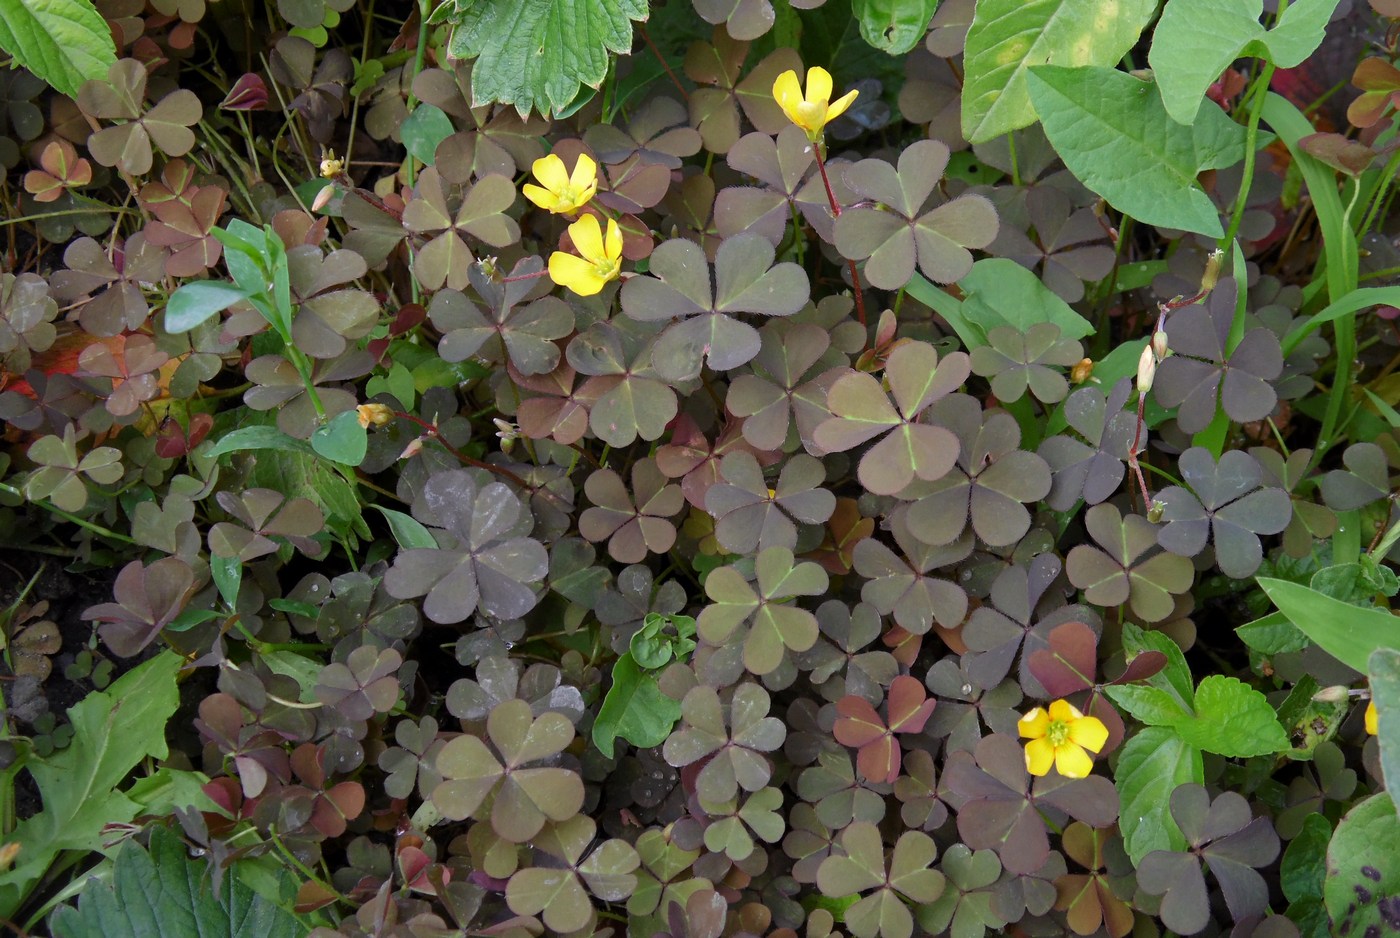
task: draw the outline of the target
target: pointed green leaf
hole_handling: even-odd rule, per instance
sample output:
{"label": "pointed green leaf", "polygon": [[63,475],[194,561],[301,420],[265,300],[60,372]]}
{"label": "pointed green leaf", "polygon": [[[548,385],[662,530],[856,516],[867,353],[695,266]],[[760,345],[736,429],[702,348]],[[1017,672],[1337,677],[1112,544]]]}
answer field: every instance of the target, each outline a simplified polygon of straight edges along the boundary
{"label": "pointed green leaf", "polygon": [[1204,775],[1201,753],[1182,739],[1175,731],[1165,727],[1148,727],[1138,733],[1123,746],[1115,770],[1115,783],[1121,799],[1120,824],[1125,848],[1136,866],[1146,854],[1156,850],[1183,850],[1187,844],[1169,810],[1170,794],[1177,786],[1188,782],[1203,783]]}
{"label": "pointed green leaf", "polygon": [[1257,582],[1282,613],[1317,645],[1343,663],[1362,673],[1366,672],[1371,654],[1379,647],[1400,648],[1400,618],[1381,609],[1360,607],[1331,597],[1305,586],[1282,580],[1260,577]]}
{"label": "pointed green leaf", "polygon": [[654,676],[642,671],[629,653],[623,653],[613,666],[613,683],[598,712],[593,729],[593,741],[602,753],[610,759],[613,755],[615,740],[620,737],[640,748],[653,747],[665,742],[681,715],[681,703],[663,694]]}
{"label": "pointed green leaf", "polygon": [[1030,70],[1028,81],[1032,101],[1052,145],[1075,177],[1121,212],[1146,223],[1219,237],[1224,233],[1215,206],[1196,181],[1200,171],[1230,167],[1244,157],[1245,131],[1217,107],[1203,110],[1199,119],[1189,127],[1176,123],[1167,114],[1156,85],[1111,68],[1069,68],[1044,65]]}
{"label": "pointed green leaf", "polygon": [[87,80],[106,81],[109,66],[117,59],[110,29],[90,0],[0,0],[0,48],[11,54],[15,64],[24,67],[64,94],[76,98],[80,86]]}

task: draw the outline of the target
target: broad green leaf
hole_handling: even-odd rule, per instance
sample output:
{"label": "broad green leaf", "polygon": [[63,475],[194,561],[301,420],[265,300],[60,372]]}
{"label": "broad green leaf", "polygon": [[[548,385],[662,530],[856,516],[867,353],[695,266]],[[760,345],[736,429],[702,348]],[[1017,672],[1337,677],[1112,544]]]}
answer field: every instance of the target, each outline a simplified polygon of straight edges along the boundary
{"label": "broad green leaf", "polygon": [[576,99],[582,85],[599,88],[608,70],[608,52],[628,53],[632,44],[632,22],[648,19],[647,0],[477,0],[465,4],[459,1],[453,13],[451,4],[444,4],[445,19],[454,25],[448,51],[455,58],[477,58],[472,70],[472,104],[483,105],[493,102],[512,104],[523,116],[534,110],[546,115],[563,109]]}
{"label": "broad green leaf", "polygon": [[891,55],[903,55],[909,52],[924,38],[929,23],[939,4],[939,0],[852,0],[852,11],[859,23],[862,37],[872,46]]}
{"label": "broad green leaf", "polygon": [[1260,577],[1257,582],[1282,613],[1317,645],[1343,663],[1362,673],[1366,673],[1371,654],[1379,648],[1400,648],[1400,619],[1390,613],[1377,608],[1363,608],[1338,600],[1305,586],[1282,580]]}
{"label": "broad green leaf", "polygon": [[13,56],[15,65],[22,66],[64,94],[76,98],[80,86],[87,80],[106,81],[109,67],[117,59],[110,29],[90,0],[0,0],[0,48]]}
{"label": "broad green leaf", "polygon": [[1156,0],[1117,0],[1111,4],[1089,0],[980,0],[967,36],[964,61],[965,77],[962,100],[962,129],[971,143],[981,143],[1034,122],[1040,108],[1033,108],[1027,89],[1026,75],[1029,67],[1053,63],[1064,66],[1113,66],[1132,48],[1156,9]]}
{"label": "broad green leaf", "polygon": [[1214,204],[1196,182],[1199,172],[1230,167],[1244,158],[1245,131],[1218,108],[1207,108],[1192,126],[1179,125],[1167,115],[1156,85],[1111,68],[1070,68],[1042,66],[1030,70],[1028,81],[1032,101],[1052,145],[1075,176],[1119,211],[1148,224],[1181,229],[1217,238],[1224,233]]}
{"label": "broad green leaf", "polygon": [[420,103],[408,117],[404,119],[401,129],[402,140],[409,153],[423,164],[430,166],[434,165],[436,149],[443,139],[455,132],[452,123],[442,110],[430,104]]}
{"label": "broad green leaf", "polygon": [[204,455],[212,458],[239,451],[273,449],[310,455],[314,452],[305,441],[294,438],[272,426],[263,425],[239,428],[228,433],[218,440]]}
{"label": "broad green leaf", "polygon": [[1166,109],[1176,122],[1189,125],[1194,121],[1208,88],[1232,62],[1246,54],[1265,58],[1280,68],[1294,68],[1303,62],[1323,40],[1325,28],[1339,0],[1299,0],[1289,5],[1273,30],[1266,30],[1259,20],[1263,12],[1263,0],[1169,0],[1154,30],[1149,62],[1159,84]]}
{"label": "broad green leaf", "polygon": [[253,892],[241,874],[243,863],[233,863],[217,891],[210,888],[211,872],[207,861],[191,858],[177,832],[157,825],[152,834],[149,853],[134,841],[126,841],[116,857],[110,882],[92,878],[83,889],[77,906],[59,906],[50,921],[54,938],[184,938],[190,936],[213,938],[255,935],[259,938],[292,938],[306,931],[292,914]]}
{"label": "broad green leaf", "polygon": [[1400,842],[1400,820],[1394,803],[1385,792],[1374,795],[1351,808],[1338,825],[1327,850],[1327,874],[1323,888],[1325,905],[1334,923],[1349,922],[1352,928],[1345,934],[1376,935],[1394,931],[1378,900],[1385,900],[1386,907],[1392,905],[1400,891],[1400,860],[1397,856],[1396,844]]}
{"label": "broad green leaf", "polygon": [[1308,639],[1286,616],[1279,612],[1275,612],[1236,628],[1236,633],[1247,646],[1261,654],[1272,655],[1301,650],[1309,644]]}
{"label": "broad green leaf", "polygon": [[1049,289],[1036,274],[1014,261],[1002,258],[988,258],[976,262],[969,273],[957,282],[965,295],[963,313],[978,328],[985,332],[1004,324],[1024,333],[1037,323],[1047,322],[1055,324],[1064,338],[1081,339],[1093,333],[1094,326]]}
{"label": "broad green leaf", "polygon": [[1393,648],[1381,648],[1372,653],[1369,664],[1370,685],[1377,712],[1377,723],[1382,775],[1392,799],[1400,799],[1400,652]]}
{"label": "broad green leaf", "polygon": [[317,427],[311,438],[311,446],[317,454],[334,462],[349,466],[357,466],[364,460],[367,450],[367,431],[359,422],[357,411],[352,410],[339,413],[327,423]]}
{"label": "broad green leaf", "polygon": [[0,919],[12,920],[18,908],[63,850],[86,852],[103,850],[103,829],[107,824],[128,822],[136,815],[140,805],[117,788],[146,756],[162,759],[168,754],[165,738],[166,722],[179,706],[176,676],[183,659],[168,650],[143,663],[112,683],[105,692],[92,692],[67,712],[74,731],[71,745],[43,760],[31,760],[27,767],[43,799],[43,810],[19,823],[7,842],[20,846],[15,866],[0,876]]}
{"label": "broad green leaf", "polygon": [[1237,679],[1223,675],[1209,675],[1200,682],[1195,694],[1195,717],[1177,724],[1175,729],[1187,743],[1203,750],[1233,758],[1245,758],[1279,752],[1289,747],[1289,740],[1272,707],[1262,693]]}
{"label": "broad green leaf", "polygon": [[1105,686],[1104,691],[1107,696],[1136,719],[1147,725],[1172,727],[1191,719],[1191,713],[1183,708],[1173,695],[1162,689],[1142,684],[1128,684],[1119,686]]}
{"label": "broad green leaf", "polygon": [[1194,698],[1194,684],[1188,664],[1180,647],[1162,632],[1145,630],[1131,623],[1125,623],[1123,627],[1123,643],[1125,652],[1133,657],[1145,651],[1158,651],[1168,659],[1166,667],[1146,680],[1146,684],[1170,693],[1185,713],[1191,712]]}
{"label": "broad green leaf", "polygon": [[1204,776],[1201,753],[1167,727],[1149,727],[1141,731],[1125,744],[1119,756],[1114,775],[1121,802],[1120,822],[1125,848],[1136,866],[1152,850],[1183,850],[1187,844],[1169,810],[1170,795],[1178,785],[1194,782],[1202,785]]}
{"label": "broad green leaf", "polygon": [[439,545],[425,526],[409,514],[377,505],[372,505],[385,516],[395,540],[402,549],[420,548],[429,549],[436,549]]}
{"label": "broad green leaf", "polygon": [[605,756],[612,759],[615,740],[620,737],[641,748],[653,747],[665,742],[681,715],[681,703],[662,693],[654,676],[641,670],[629,653],[623,653],[613,666],[613,683],[598,712],[593,729],[593,742]]}
{"label": "broad green leaf", "polygon": [[172,334],[184,333],[202,324],[215,315],[247,297],[245,291],[231,284],[209,281],[197,281],[181,286],[172,293],[166,305],[164,324],[166,331]]}

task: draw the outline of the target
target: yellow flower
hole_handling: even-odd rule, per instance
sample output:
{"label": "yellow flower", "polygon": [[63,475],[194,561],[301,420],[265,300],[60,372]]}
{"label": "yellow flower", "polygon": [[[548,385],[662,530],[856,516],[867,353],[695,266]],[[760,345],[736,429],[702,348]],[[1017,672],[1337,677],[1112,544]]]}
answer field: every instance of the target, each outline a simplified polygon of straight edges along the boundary
{"label": "yellow flower", "polygon": [[580,154],[571,175],[566,171],[562,158],[552,153],[535,161],[532,166],[533,175],[542,185],[525,184],[522,188],[522,194],[537,206],[555,214],[572,214],[587,204],[595,195],[597,188],[597,163],[586,154]]}
{"label": "yellow flower", "polygon": [[1100,752],[1108,739],[1108,730],[1100,720],[1083,714],[1065,700],[1057,700],[1049,705],[1048,711],[1037,706],[1018,721],[1019,734],[1028,740],[1025,753],[1027,771],[1036,776],[1047,775],[1053,763],[1059,774],[1067,778],[1085,778],[1092,772],[1093,761],[1086,751]]}
{"label": "yellow flower", "polygon": [[387,406],[380,403],[370,403],[357,406],[357,418],[361,427],[367,430],[373,427],[384,427],[393,421],[393,411]]}
{"label": "yellow flower", "polygon": [[320,165],[320,174],[323,178],[330,179],[337,177],[344,171],[344,162],[336,158],[333,151],[326,151]]}
{"label": "yellow flower", "polygon": [[1378,735],[1378,713],[1374,699],[1367,704],[1364,716],[1364,724],[1366,732],[1371,735]]}
{"label": "yellow flower", "polygon": [[858,91],[854,89],[834,102],[829,101],[834,86],[830,73],[819,66],[808,69],[806,94],[804,95],[795,71],[790,69],[778,76],[773,87],[774,97],[790,121],[805,130],[812,142],[819,140],[826,124],[844,112],[857,97]]}
{"label": "yellow flower", "polygon": [[567,287],[583,297],[599,293],[604,285],[619,276],[623,239],[617,222],[609,218],[605,238],[596,216],[585,215],[568,227],[569,234],[575,248],[582,257],[556,250],[549,259],[549,274],[554,283]]}

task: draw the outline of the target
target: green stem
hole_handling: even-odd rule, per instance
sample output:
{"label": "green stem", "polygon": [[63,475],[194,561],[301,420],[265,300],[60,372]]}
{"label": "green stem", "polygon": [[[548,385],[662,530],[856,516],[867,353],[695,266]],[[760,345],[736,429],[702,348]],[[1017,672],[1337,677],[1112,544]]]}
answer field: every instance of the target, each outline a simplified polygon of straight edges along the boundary
{"label": "green stem", "polygon": [[1218,245],[1223,251],[1232,244],[1238,232],[1252,185],[1256,159],[1258,129],[1266,95],[1275,67],[1272,62],[1268,62],[1253,83],[1250,90],[1251,100],[1245,147],[1244,167],[1238,194],[1228,229]]}
{"label": "green stem", "polygon": [[[63,510],[41,500],[32,500],[31,503],[97,534],[129,544],[136,545],[140,542],[130,537],[111,530]],[[0,483],[0,491],[15,497],[26,498],[21,490],[5,483]]]}
{"label": "green stem", "polygon": [[[1391,155],[1382,172],[1376,194],[1358,231],[1358,242],[1368,232],[1378,213],[1383,203],[1388,200],[1391,192],[1391,184],[1400,166],[1400,147]],[[1360,183],[1358,179],[1358,188]]]}

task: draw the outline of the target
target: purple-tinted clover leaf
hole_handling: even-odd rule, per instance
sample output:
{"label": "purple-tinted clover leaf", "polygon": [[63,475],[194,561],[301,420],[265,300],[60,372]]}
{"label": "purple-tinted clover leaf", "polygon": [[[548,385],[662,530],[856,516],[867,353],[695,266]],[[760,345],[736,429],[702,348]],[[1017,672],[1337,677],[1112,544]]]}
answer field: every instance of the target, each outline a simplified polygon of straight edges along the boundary
{"label": "purple-tinted clover leaf", "polygon": [[1253,575],[1262,560],[1262,547],[1258,536],[1282,533],[1291,518],[1291,501],[1283,488],[1262,488],[1263,472],[1257,460],[1244,450],[1228,450],[1217,463],[1205,447],[1193,447],[1181,455],[1178,465],[1184,482],[1191,488],[1172,486],[1159,493],[1156,500],[1164,506],[1162,516],[1164,525],[1158,533],[1159,544],[1171,552],[1187,558],[1200,554],[1210,542],[1214,544],[1217,567],[1226,575],[1238,579]]}
{"label": "purple-tinted clover leaf", "polygon": [[1000,402],[1009,403],[1019,400],[1029,391],[1038,400],[1045,403],[1058,403],[1069,394],[1069,382],[1058,368],[1067,368],[1079,362],[1083,356],[1083,349],[1078,341],[1061,337],[1059,327],[1052,322],[1033,323],[1024,333],[1011,326],[995,327],[988,332],[988,344],[976,348],[971,352],[970,361],[973,373],[990,378],[991,391]]}
{"label": "purple-tinted clover leaf", "polygon": [[946,545],[929,545],[913,535],[907,524],[907,511],[892,518],[890,529],[899,553],[874,537],[866,538],[856,544],[853,554],[854,571],[866,579],[860,596],[882,615],[891,615],[899,626],[914,635],[924,635],[936,623],[944,629],[953,629],[962,623],[968,608],[967,594],[959,584],[934,574],[966,558],[973,548],[972,538],[963,538]]}
{"label": "purple-tinted clover leaf", "polygon": [[1189,558],[1161,550],[1158,543],[1156,526],[1140,515],[1131,514],[1124,518],[1112,504],[1098,504],[1085,514],[1085,527],[1098,546],[1083,544],[1073,547],[1066,560],[1066,571],[1071,583],[1084,591],[1085,600],[1095,605],[1109,607],[1130,603],[1133,613],[1145,622],[1158,622],[1168,617],[1175,608],[1174,596],[1189,591],[1194,581],[1194,568]]}
{"label": "purple-tinted clover leaf", "polygon": [[743,666],[753,674],[764,675],[779,668],[788,652],[804,652],[816,644],[818,625],[812,613],[791,603],[797,597],[823,594],[828,588],[828,575],[818,564],[808,561],[796,562],[792,550],[775,546],[759,553],[755,561],[757,590],[733,565],[711,571],[705,582],[706,594],[711,601],[697,618],[697,631],[706,642],[717,647],[742,640]]}
{"label": "purple-tinted clover leaf", "polygon": [[743,683],[735,688],[727,707],[714,689],[703,685],[692,688],[681,702],[685,721],[665,742],[663,752],[667,762],[678,768],[706,760],[695,778],[696,792],[704,802],[721,803],[735,798],[740,787],[750,792],[762,789],[772,775],[773,766],[764,754],[779,749],[787,734],[782,720],[768,715],[771,697],[760,685]]}
{"label": "purple-tinted clover leaf", "polygon": [[131,561],[118,573],[113,586],[115,602],[99,604],[86,609],[82,617],[99,623],[98,630],[103,640],[114,653],[123,657],[134,656],[151,643],[183,610],[194,583],[194,573],[185,560],[168,556],[145,567],[140,561]]}
{"label": "purple-tinted clover leaf", "polygon": [[1062,406],[1067,423],[1083,437],[1083,442],[1068,435],[1051,436],[1042,442],[1037,451],[1052,469],[1052,488],[1045,501],[1056,511],[1069,511],[1081,497],[1089,505],[1099,504],[1117,491],[1125,475],[1125,460],[1132,445],[1136,428],[1136,414],[1123,408],[1133,391],[1130,379],[1121,379],[1106,395],[1096,387],[1088,386],[1072,392]]}
{"label": "purple-tinted clover leaf", "polygon": [[579,533],[590,541],[599,542],[608,539],[608,552],[617,562],[629,564],[642,562],[650,554],[665,554],[675,544],[676,530],[671,520],[684,506],[684,499],[680,486],[669,484],[653,459],[643,459],[633,464],[630,490],[618,473],[610,469],[597,470],[588,477],[584,490],[592,505],[578,517]]}
{"label": "purple-tinted clover leaf", "polygon": [[804,454],[796,454],[785,463],[773,488],[769,488],[761,466],[751,453],[740,451],[725,457],[720,464],[720,481],[710,487],[706,495],[705,508],[715,519],[715,535],[721,547],[728,553],[747,554],[772,547],[797,548],[799,524],[821,524],[831,517],[836,505],[835,495],[825,486],[826,470],[821,461]]}
{"label": "purple-tinted clover leaf", "polygon": [[839,844],[841,852],[827,857],[818,869],[817,884],[823,895],[834,898],[870,893],[844,911],[846,928],[857,938],[911,938],[914,922],[908,903],[922,905],[933,902],[945,892],[945,874],[930,868],[937,857],[937,848],[931,837],[919,831],[906,831],[900,836],[887,860],[879,829],[870,822],[855,822],[841,833]]}
{"label": "purple-tinted clover leaf", "polygon": [[755,447],[766,450],[783,449],[795,430],[798,438],[809,453],[817,454],[813,438],[818,425],[831,415],[826,406],[826,397],[831,384],[844,372],[837,367],[846,363],[844,357],[832,351],[830,333],[815,324],[773,320],[761,330],[762,347],[751,363],[754,373],[739,375],[731,381],[726,400],[728,411],[744,419],[742,431],[746,440]]}
{"label": "purple-tinted clover leaf", "polygon": [[404,662],[402,656],[395,648],[381,650],[369,645],[354,649],[345,662],[334,662],[326,666],[319,675],[315,689],[316,698],[325,706],[335,709],[349,721],[366,721],[378,713],[387,713],[398,701],[400,688],[397,673]]}
{"label": "purple-tinted clover leaf", "polygon": [[535,276],[545,269],[540,257],[526,257],[512,268],[507,282],[493,281],[484,274],[479,265],[472,265],[467,274],[472,286],[485,304],[485,312],[463,294],[454,290],[444,290],[434,296],[428,310],[433,323],[444,334],[437,347],[444,361],[457,362],[476,357],[491,364],[508,361],[521,375],[530,376],[551,373],[560,362],[560,348],[556,341],[571,334],[575,327],[575,313],[564,301],[554,296],[545,296],[523,305],[522,300],[540,285]]}

